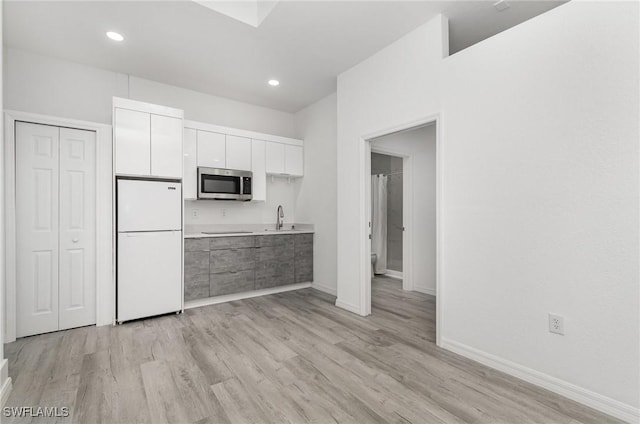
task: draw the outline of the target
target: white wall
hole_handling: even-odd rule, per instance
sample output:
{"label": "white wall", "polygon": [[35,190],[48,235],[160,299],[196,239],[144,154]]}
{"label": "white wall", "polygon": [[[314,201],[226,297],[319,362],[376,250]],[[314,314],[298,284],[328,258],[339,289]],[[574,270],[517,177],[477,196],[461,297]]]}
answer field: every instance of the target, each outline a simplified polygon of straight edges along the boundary
{"label": "white wall", "polygon": [[[588,390],[606,404],[606,398],[626,404],[630,412],[639,406],[640,389],[639,248],[639,58],[638,3],[570,2],[446,59],[442,75],[444,202],[444,337],[449,341],[484,352]],[[565,337],[547,332],[547,313],[565,316]]]}
{"label": "white wall", "polygon": [[[435,19],[338,77],[338,181],[357,181],[364,172],[362,136],[440,112],[442,121],[442,258],[440,304],[443,346],[627,420],[638,421],[640,392],[639,207],[638,3],[632,2],[570,2],[443,60],[443,24]],[[366,306],[360,302],[366,223],[359,217],[364,214],[363,187],[338,184],[338,305],[362,314]],[[565,316],[566,336],[551,335],[547,332],[547,312]]]}
{"label": "white wall", "polygon": [[5,107],[9,109],[108,124],[112,123],[112,96],[119,96],[183,109],[187,119],[288,137],[295,136],[295,127],[293,114],[239,102],[135,77],[104,70],[76,63],[13,49],[6,49],[4,58],[5,82]]}
{"label": "white wall", "polygon": [[[4,148],[0,149],[0,406],[2,406],[8,395],[11,383],[8,377],[8,362],[4,357],[4,326],[5,304],[4,300],[5,274],[4,252],[5,246],[4,203]],[[4,86],[2,77],[3,73],[2,65],[3,59],[3,51],[2,32],[0,29],[0,107],[3,101]],[[0,120],[0,145],[4,146],[4,116]],[[4,5],[2,0],[0,0],[0,22],[2,22],[3,10]]]}
{"label": "white wall", "polygon": [[337,241],[336,210],[337,182],[336,178],[337,120],[337,95],[332,94],[295,114],[297,137],[305,140],[304,161],[305,176],[300,182],[300,190],[296,204],[297,219],[301,222],[306,222],[315,224],[314,247],[314,288],[336,295],[337,275],[336,264],[337,260],[336,245]]}
{"label": "white wall", "polygon": [[[186,226],[216,224],[232,225],[253,224],[265,224],[275,228],[277,207],[282,204],[285,214],[285,225],[297,223],[314,223],[297,221],[296,210],[296,201],[299,190],[300,180],[293,178],[290,182],[285,178],[275,178],[272,182],[271,177],[267,177],[267,202],[245,202],[225,201],[195,200],[185,201],[185,222]],[[193,216],[193,211],[197,210],[197,217]]]}
{"label": "white wall", "polygon": [[443,56],[446,52],[447,22],[443,17],[437,17],[338,77],[338,111],[337,180],[344,183],[338,184],[337,203],[338,301],[338,305],[363,314],[366,306],[360,301],[365,263],[360,262],[364,255],[367,224],[359,219],[365,208],[364,189],[358,183],[365,171],[364,144],[361,138],[370,134],[431,115],[439,111],[439,72]]}
{"label": "white wall", "polygon": [[410,176],[405,169],[404,181],[406,185],[411,178],[411,187],[412,217],[411,222],[404,223],[405,229],[404,236],[408,237],[413,253],[413,260],[409,271],[414,284],[414,290],[433,295],[436,295],[436,125],[430,125],[413,130],[391,135],[376,139],[371,143],[372,149],[380,149],[384,151],[411,157]]}

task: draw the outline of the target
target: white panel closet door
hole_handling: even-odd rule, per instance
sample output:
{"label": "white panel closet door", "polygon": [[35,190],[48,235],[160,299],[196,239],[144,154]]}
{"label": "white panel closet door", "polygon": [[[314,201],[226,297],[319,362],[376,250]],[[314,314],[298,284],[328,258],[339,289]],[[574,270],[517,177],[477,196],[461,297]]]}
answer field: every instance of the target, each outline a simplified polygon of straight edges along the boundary
{"label": "white panel closet door", "polygon": [[96,284],[95,255],[96,241],[95,228],[96,206],[95,189],[96,139],[95,132],[64,128],[60,128],[59,217],[59,330],[94,324],[96,323]]}
{"label": "white panel closet door", "polygon": [[59,222],[58,207],[59,195],[58,191],[59,153],[59,129],[56,127],[18,122],[16,126],[16,192],[17,290],[17,321],[16,325],[17,337],[21,337],[58,330],[58,262]]}

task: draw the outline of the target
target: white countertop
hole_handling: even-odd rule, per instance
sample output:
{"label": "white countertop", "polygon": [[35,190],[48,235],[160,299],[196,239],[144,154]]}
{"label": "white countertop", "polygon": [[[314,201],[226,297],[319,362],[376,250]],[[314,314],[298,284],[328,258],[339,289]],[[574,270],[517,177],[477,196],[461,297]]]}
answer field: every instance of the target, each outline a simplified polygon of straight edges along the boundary
{"label": "white countertop", "polygon": [[250,224],[246,225],[236,225],[232,226],[222,225],[209,225],[187,226],[184,232],[184,238],[201,238],[224,237],[254,236],[277,235],[300,234],[305,234],[314,233],[313,225],[307,224],[285,224],[283,230],[274,230],[274,225],[264,224]]}
{"label": "white countertop", "polygon": [[269,230],[267,231],[258,231],[221,233],[212,234],[203,232],[197,233],[185,233],[183,238],[202,238],[225,237],[250,236],[274,235],[303,234],[314,233],[314,230]]}

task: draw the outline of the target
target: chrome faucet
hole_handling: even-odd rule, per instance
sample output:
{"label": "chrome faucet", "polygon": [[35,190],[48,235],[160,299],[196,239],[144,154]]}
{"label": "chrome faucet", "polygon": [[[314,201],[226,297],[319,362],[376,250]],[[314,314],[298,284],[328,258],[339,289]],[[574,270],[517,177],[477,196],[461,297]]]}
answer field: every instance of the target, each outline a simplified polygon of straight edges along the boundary
{"label": "chrome faucet", "polygon": [[284,224],[284,213],[283,208],[280,204],[277,209],[277,217],[276,230],[280,230],[283,228]]}

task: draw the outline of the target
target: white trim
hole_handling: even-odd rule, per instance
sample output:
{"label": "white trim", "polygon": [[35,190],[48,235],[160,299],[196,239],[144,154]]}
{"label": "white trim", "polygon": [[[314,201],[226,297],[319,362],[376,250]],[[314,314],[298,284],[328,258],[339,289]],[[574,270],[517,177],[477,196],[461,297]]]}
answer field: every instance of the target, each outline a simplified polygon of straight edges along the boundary
{"label": "white trim", "polygon": [[436,295],[436,290],[431,288],[415,286],[414,289],[414,291],[425,294],[430,295],[435,297]]}
{"label": "white trim", "polygon": [[256,132],[255,131],[245,130],[206,123],[188,120],[184,120],[184,128],[206,131],[254,139],[266,141],[299,146],[303,146],[303,140]]}
{"label": "white trim", "polygon": [[535,385],[539,386],[587,406],[630,423],[636,423],[640,421],[640,409],[580,387],[568,382],[496,356],[447,338],[442,340],[441,347],[465,357]]}
{"label": "white trim", "polygon": [[12,379],[8,375],[8,360],[4,359],[1,364],[0,369],[0,382],[1,386],[0,393],[0,407],[5,405],[6,401],[8,398],[12,388]]}
{"label": "white trim", "polygon": [[[370,169],[371,143],[372,139],[405,131],[431,124],[436,124],[436,294],[436,344],[441,347],[442,339],[443,317],[443,289],[442,285],[443,277],[442,270],[443,256],[442,203],[443,189],[442,178],[443,170],[442,166],[443,150],[442,135],[443,115],[438,113],[415,120],[380,129],[376,131],[361,136],[359,145],[360,155],[360,167],[363,171],[360,175],[359,187],[360,197],[360,250],[361,254],[360,261],[360,307],[356,308],[359,315],[366,316],[371,313],[371,277],[370,246],[368,239],[370,231],[368,225],[370,218],[370,184],[366,184],[370,178]],[[411,238],[411,231],[405,231],[408,235],[407,239]],[[410,267],[405,269],[403,264],[404,272],[410,271]],[[405,275],[405,279],[411,279],[410,275]],[[411,217],[407,221],[411,222]]]}
{"label": "white trim", "polygon": [[[404,272],[387,269],[386,273],[384,275],[391,278],[403,280],[403,273]],[[405,289],[403,288],[403,290],[407,290]],[[403,260],[404,262],[404,257]]]}
{"label": "white trim", "polygon": [[362,316],[366,316],[361,313],[361,309],[358,305],[354,305],[349,303],[338,300],[336,300],[335,305],[335,306],[348,311]]}
{"label": "white trim", "polygon": [[219,296],[189,301],[185,302],[184,306],[184,310],[199,307],[223,303],[240,300],[256,297],[301,289],[310,288],[313,284],[306,282],[308,283],[301,283],[252,291]]}
{"label": "white trim", "polygon": [[148,103],[125,98],[115,97],[114,95],[113,100],[113,108],[127,109],[135,111],[146,112],[152,114],[173,117],[181,119],[185,118],[183,110],[165,106]]}
{"label": "white trim", "polygon": [[311,288],[318,290],[331,295],[333,296],[337,296],[337,290],[335,287],[331,287],[317,282],[313,282],[311,286]]}
{"label": "white trim", "polygon": [[22,121],[54,126],[75,128],[92,131],[96,133],[96,284],[96,325],[108,325],[113,323],[114,304],[110,294],[112,285],[113,268],[111,231],[112,225],[111,205],[112,187],[112,159],[111,155],[112,143],[111,126],[103,124],[10,110],[4,110],[5,211],[6,248],[5,253],[6,274],[5,283],[5,315],[4,342],[8,343],[16,340],[16,275],[15,190],[15,121]]}

